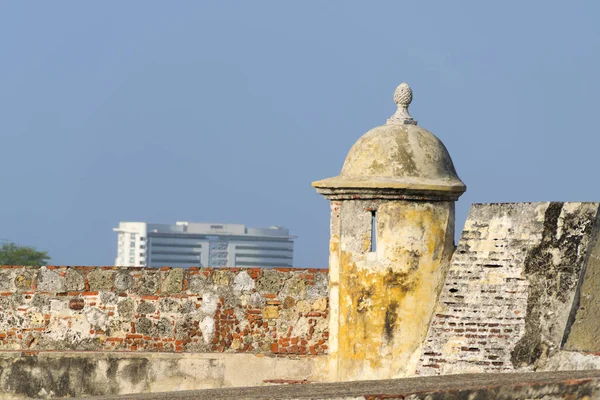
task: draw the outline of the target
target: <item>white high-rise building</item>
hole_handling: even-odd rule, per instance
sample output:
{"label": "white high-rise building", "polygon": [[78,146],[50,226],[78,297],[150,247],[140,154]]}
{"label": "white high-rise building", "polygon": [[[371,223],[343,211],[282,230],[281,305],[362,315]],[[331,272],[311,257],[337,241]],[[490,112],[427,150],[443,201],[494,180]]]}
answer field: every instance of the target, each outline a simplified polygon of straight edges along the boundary
{"label": "white high-rise building", "polygon": [[265,267],[293,267],[293,237],[289,235],[289,230],[276,226],[264,229],[247,227],[239,224],[222,224],[179,222],[173,225],[138,222],[120,222],[119,227],[112,229],[118,233],[117,257],[114,264],[118,266],[145,266],[158,267],[162,266],[181,267],[199,266],[204,267],[242,267],[246,268]]}

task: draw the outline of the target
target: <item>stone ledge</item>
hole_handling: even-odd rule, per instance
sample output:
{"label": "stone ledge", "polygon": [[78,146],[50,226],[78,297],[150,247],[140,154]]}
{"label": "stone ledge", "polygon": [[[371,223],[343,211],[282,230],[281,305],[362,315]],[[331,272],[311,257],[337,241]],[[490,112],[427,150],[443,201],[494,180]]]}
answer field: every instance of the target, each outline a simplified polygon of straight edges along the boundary
{"label": "stone ledge", "polygon": [[133,395],[116,397],[114,396],[89,398],[89,400],[106,400],[129,399],[160,400],[173,399],[188,400],[267,399],[365,400],[402,399],[410,400],[425,399],[429,400],[448,399],[495,399],[512,400],[516,398],[539,399],[595,399],[600,393],[600,371],[574,371],[568,372],[519,373],[493,374],[469,374],[412,378],[392,380],[370,381],[338,383],[324,383],[298,386],[290,385],[267,387],[219,389],[209,390]]}
{"label": "stone ledge", "polygon": [[317,381],[322,378],[319,372],[327,360],[322,356],[295,359],[272,357],[261,357],[250,354],[183,354],[165,353],[61,352],[50,351],[22,356],[21,352],[0,352],[0,399],[53,398],[85,396],[116,395],[215,388],[265,385],[272,381]]}

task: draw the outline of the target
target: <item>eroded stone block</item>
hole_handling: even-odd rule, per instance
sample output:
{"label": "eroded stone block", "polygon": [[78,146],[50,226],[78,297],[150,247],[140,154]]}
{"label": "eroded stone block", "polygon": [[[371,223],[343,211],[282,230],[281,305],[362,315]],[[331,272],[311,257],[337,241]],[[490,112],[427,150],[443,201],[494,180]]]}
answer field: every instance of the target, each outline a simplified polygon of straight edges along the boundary
{"label": "eroded stone block", "polygon": [[81,272],[74,269],[68,269],[66,273],[66,287],[68,291],[80,291],[85,289],[85,277]]}
{"label": "eroded stone block", "polygon": [[61,276],[56,272],[45,267],[41,267],[37,275],[37,286],[38,290],[46,292],[61,292],[65,291],[65,278]]}
{"label": "eroded stone block", "polygon": [[180,293],[183,288],[183,284],[185,276],[185,272],[184,269],[179,268],[177,269],[173,269],[169,271],[162,285],[161,293],[166,294],[176,293]]}
{"label": "eroded stone block", "polygon": [[95,291],[99,291],[112,290],[113,286],[113,278],[115,274],[114,271],[108,270],[96,269],[89,273],[87,277],[90,289],[90,290]]}

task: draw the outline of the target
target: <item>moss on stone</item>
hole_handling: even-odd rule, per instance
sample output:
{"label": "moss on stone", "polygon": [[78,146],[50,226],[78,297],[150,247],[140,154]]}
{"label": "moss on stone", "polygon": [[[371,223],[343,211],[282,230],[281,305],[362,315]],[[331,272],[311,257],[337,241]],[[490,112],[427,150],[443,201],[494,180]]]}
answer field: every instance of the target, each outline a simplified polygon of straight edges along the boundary
{"label": "moss on stone", "polygon": [[108,270],[95,269],[87,275],[90,290],[95,291],[101,291],[112,290],[113,284],[114,271]]}
{"label": "moss on stone", "polygon": [[159,279],[160,275],[156,272],[151,273],[143,274],[139,281],[139,293],[143,295],[152,295],[157,294],[159,286]]}
{"label": "moss on stone", "polygon": [[133,316],[135,304],[133,300],[134,299],[128,298],[124,300],[123,300],[118,303],[117,308],[119,315],[124,318],[132,318]]}
{"label": "moss on stone", "polygon": [[161,294],[167,294],[180,293],[183,288],[183,284],[185,276],[185,270],[181,268],[171,269],[168,273],[162,285]]}
{"label": "moss on stone", "polygon": [[155,327],[153,323],[150,319],[144,317],[140,317],[135,323],[135,331],[138,333],[149,335],[153,334],[155,331]]}
{"label": "moss on stone", "polygon": [[261,277],[258,280],[256,286],[257,290],[264,293],[277,294],[281,287],[282,281],[282,277],[280,272],[275,270],[269,269],[263,269]]}
{"label": "moss on stone", "polygon": [[85,279],[82,273],[72,268],[69,268],[66,273],[66,287],[68,291],[80,291],[85,289]]}
{"label": "moss on stone", "polygon": [[147,302],[142,302],[138,305],[137,309],[137,313],[140,314],[153,314],[156,310],[156,308],[154,304]]}

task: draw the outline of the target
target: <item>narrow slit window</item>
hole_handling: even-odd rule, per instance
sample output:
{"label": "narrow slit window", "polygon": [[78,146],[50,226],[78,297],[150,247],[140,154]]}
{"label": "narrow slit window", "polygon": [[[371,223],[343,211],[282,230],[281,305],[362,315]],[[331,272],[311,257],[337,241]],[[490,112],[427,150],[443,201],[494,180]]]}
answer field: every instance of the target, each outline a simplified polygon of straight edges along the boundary
{"label": "narrow slit window", "polygon": [[370,251],[372,252],[376,252],[377,242],[377,234],[376,225],[377,227],[376,218],[376,211],[374,210],[372,211],[371,212],[371,242]]}

